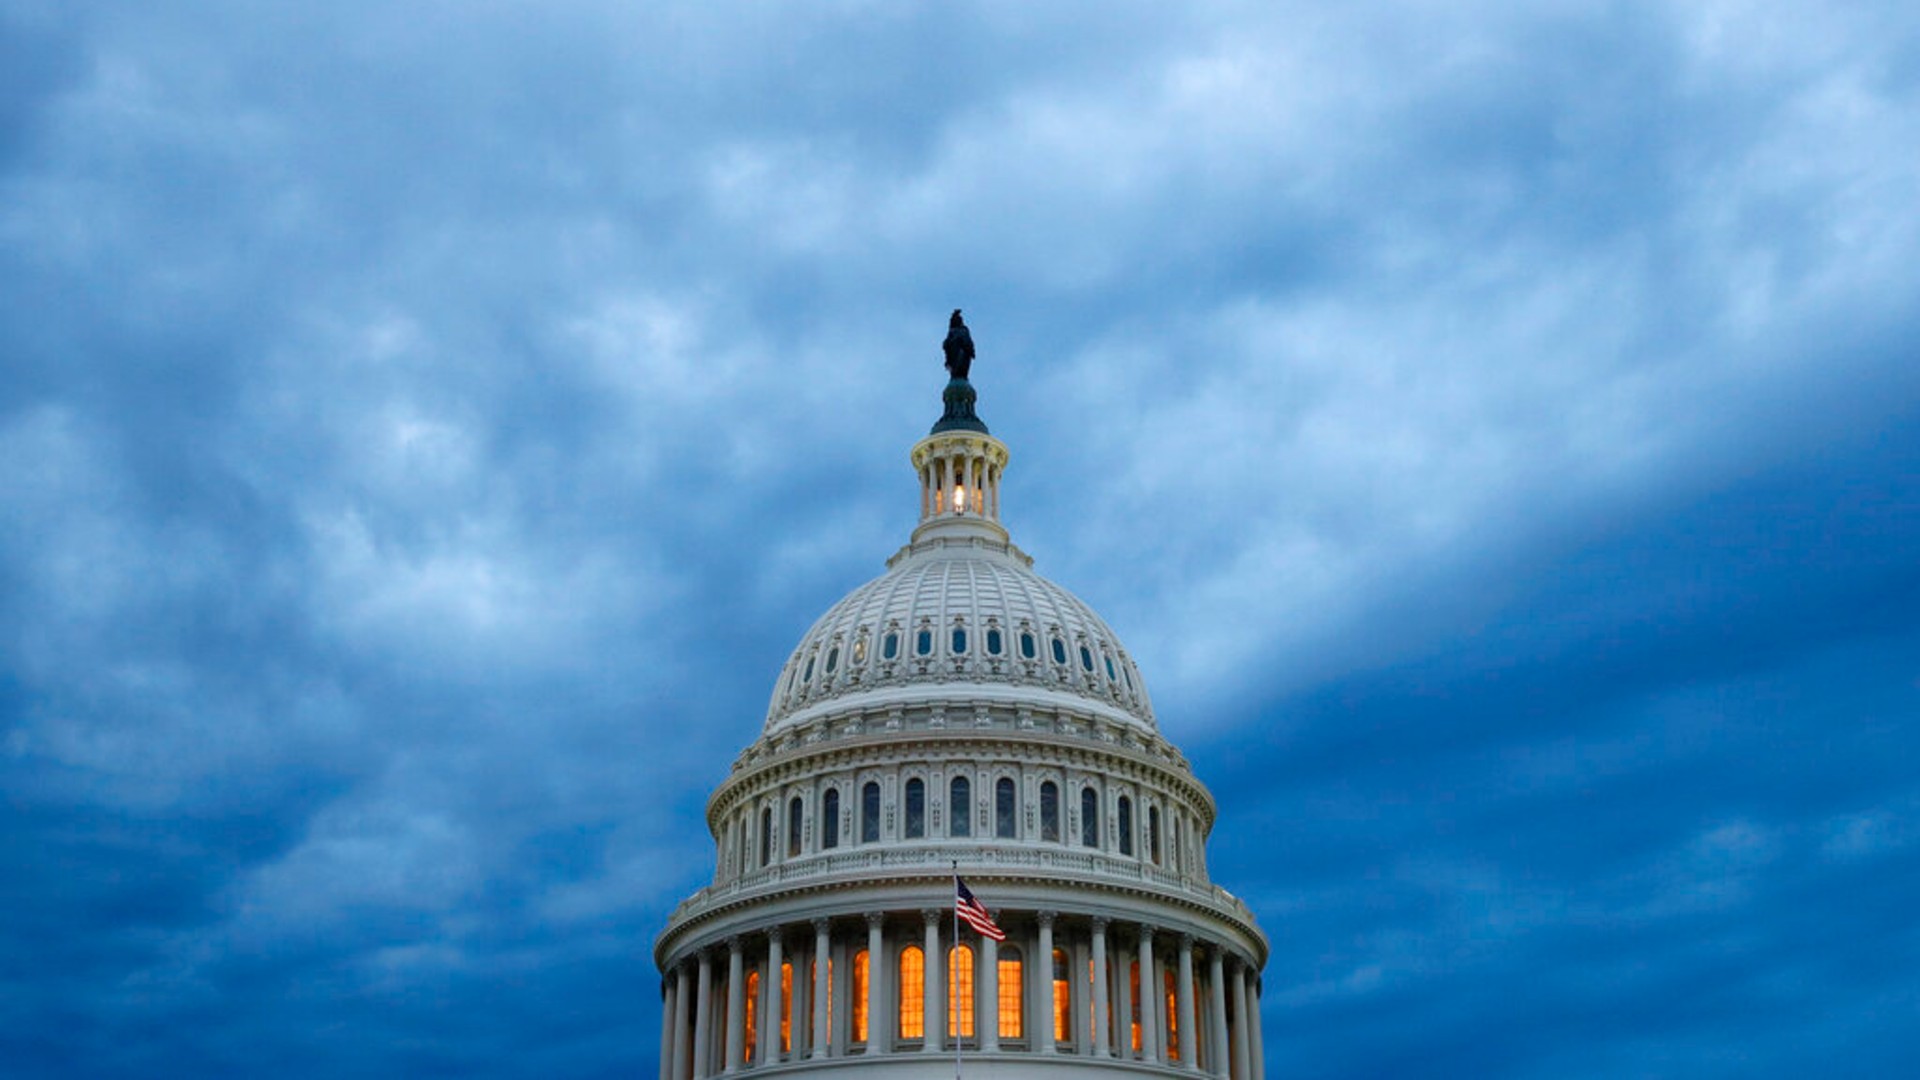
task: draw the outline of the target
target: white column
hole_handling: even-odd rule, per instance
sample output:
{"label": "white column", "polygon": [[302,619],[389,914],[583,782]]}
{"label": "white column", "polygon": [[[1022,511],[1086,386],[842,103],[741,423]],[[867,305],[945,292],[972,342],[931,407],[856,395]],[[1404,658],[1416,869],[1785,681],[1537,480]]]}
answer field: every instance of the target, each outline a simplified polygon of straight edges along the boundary
{"label": "white column", "polygon": [[777,927],[768,934],[768,957],[765,1000],[768,1004],[760,1021],[759,1046],[759,1063],[764,1066],[778,1061],[780,1053],[780,1029],[783,1010],[790,1006],[782,997],[781,971],[784,963],[783,932]]}
{"label": "white column", "polygon": [[674,1080],[671,1074],[672,1060],[672,1046],[675,1030],[673,1026],[675,999],[675,986],[673,977],[670,973],[663,979],[662,990],[662,1009],[660,1047],[660,1057],[658,1069],[659,1080]]}
{"label": "white column", "polygon": [[1056,915],[1054,911],[1040,911],[1038,915],[1038,954],[1032,967],[1038,992],[1031,996],[1042,1004],[1039,1014],[1041,1019],[1030,1043],[1042,1052],[1053,1052],[1055,1047],[1054,1012],[1054,989],[1053,926]]}
{"label": "white column", "polygon": [[1092,921],[1092,943],[1093,971],[1092,980],[1093,1020],[1093,1056],[1100,1058],[1109,1057],[1110,1012],[1108,1006],[1108,991],[1109,979],[1106,940],[1107,918],[1095,917]]}
{"label": "white column", "polygon": [[1197,1024],[1192,950],[1193,938],[1187,934],[1181,934],[1179,940],[1177,983],[1179,1040],[1181,1066],[1186,1069],[1197,1069],[1201,1039]]}
{"label": "white column", "polygon": [[1160,988],[1153,958],[1153,940],[1157,928],[1142,923],[1139,931],[1138,960],[1140,976],[1139,1003],[1141,1018],[1141,1060],[1153,1062],[1161,1061],[1158,1017],[1161,1011]]}
{"label": "white column", "polygon": [[672,1044],[671,1080],[689,1080],[692,1065],[689,1027],[692,1004],[692,993],[691,976],[682,962],[676,966],[674,1021],[671,1034]]}
{"label": "white column", "polygon": [[737,1072],[743,1064],[745,1032],[745,987],[743,941],[736,935],[728,939],[729,958],[728,967],[728,995],[727,1028],[725,1036],[725,1072]]}
{"label": "white column", "polygon": [[1210,946],[1208,976],[1210,992],[1210,1055],[1211,1073],[1224,1078],[1229,1075],[1229,1060],[1224,963],[1222,950],[1217,946]]}
{"label": "white column", "polygon": [[867,915],[868,933],[868,973],[867,994],[868,1038],[867,1043],[868,1053],[884,1052],[890,1046],[887,1012],[885,1004],[888,999],[885,989],[888,982],[886,975],[888,968],[884,957],[883,916],[876,911]]}
{"label": "white column", "polygon": [[1249,1068],[1250,1045],[1248,1031],[1250,1017],[1246,981],[1246,967],[1236,960],[1232,986],[1235,1020],[1232,1033],[1233,1053],[1232,1080],[1254,1080]]}
{"label": "white column", "polygon": [[813,1032],[811,1057],[818,1059],[827,1056],[829,1048],[828,1017],[830,952],[829,919],[817,918],[812,923],[815,930],[814,969],[812,1004]]}
{"label": "white column", "polygon": [[999,1044],[998,1021],[998,943],[983,935],[980,940],[980,947],[975,975],[976,1027],[982,1052],[998,1051]]}
{"label": "white column", "polygon": [[1265,1078],[1263,1039],[1259,1000],[1260,986],[1257,972],[1249,972],[1250,1021],[1249,1034],[1250,1053],[1253,1076]]}
{"label": "white column", "polygon": [[710,954],[704,950],[698,956],[697,992],[692,1060],[692,1075],[697,1080],[711,1075],[712,964]]}
{"label": "white column", "polygon": [[924,982],[923,991],[924,1037],[923,1052],[938,1053],[942,1051],[947,1012],[945,997],[944,951],[941,947],[939,928],[944,912],[938,909],[924,909],[922,913],[924,922]]}

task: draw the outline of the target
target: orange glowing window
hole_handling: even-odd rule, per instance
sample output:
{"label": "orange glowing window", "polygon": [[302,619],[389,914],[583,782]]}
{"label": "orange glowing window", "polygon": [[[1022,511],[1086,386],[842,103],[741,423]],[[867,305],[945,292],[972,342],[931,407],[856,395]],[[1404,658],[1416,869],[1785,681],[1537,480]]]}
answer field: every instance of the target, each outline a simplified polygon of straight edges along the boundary
{"label": "orange glowing window", "polygon": [[908,946],[900,955],[898,969],[898,999],[899,1037],[903,1040],[922,1040],[925,1036],[925,975],[923,950],[916,946]]}

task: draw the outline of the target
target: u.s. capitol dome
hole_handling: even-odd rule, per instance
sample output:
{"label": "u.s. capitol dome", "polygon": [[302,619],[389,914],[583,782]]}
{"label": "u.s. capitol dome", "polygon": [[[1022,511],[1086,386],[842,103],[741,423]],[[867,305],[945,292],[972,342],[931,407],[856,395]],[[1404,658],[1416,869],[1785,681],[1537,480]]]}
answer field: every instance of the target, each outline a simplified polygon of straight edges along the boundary
{"label": "u.s. capitol dome", "polygon": [[[851,591],[809,628],[777,677],[761,736],[743,751],[708,802],[707,820],[718,849],[714,881],[677,907],[654,949],[663,979],[661,1080],[690,1080],[732,1072],[890,1077],[979,1077],[1209,1075],[1243,1080],[1264,1075],[1257,994],[1268,945],[1246,905],[1209,880],[1204,853],[1216,806],[1179,751],[1161,735],[1142,674],[1116,634],[1074,594],[1038,575],[1000,522],[1000,487],[1009,452],[978,418],[964,363],[944,391],[944,414],[909,456],[920,483],[918,526],[881,575]],[[999,943],[954,920],[955,874],[973,889],[1007,938]]]}

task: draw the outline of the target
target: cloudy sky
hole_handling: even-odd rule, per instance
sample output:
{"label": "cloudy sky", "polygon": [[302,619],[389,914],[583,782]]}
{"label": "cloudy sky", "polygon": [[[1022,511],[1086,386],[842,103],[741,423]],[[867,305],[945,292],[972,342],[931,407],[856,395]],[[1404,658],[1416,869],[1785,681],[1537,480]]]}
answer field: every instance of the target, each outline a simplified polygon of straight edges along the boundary
{"label": "cloudy sky", "polygon": [[1273,936],[1263,1009],[1276,1077],[1880,1076],[1920,1058],[1920,11],[1909,3],[1187,4],[731,4],[0,0],[0,1059],[8,1076],[651,1076],[659,1021],[651,938],[712,868],[702,802],[758,728],[774,674],[813,616],[881,568],[918,509],[905,451],[937,415],[946,313],[968,310],[983,416],[1013,448],[1005,517],[1040,569],[1100,609],[1149,674],[1162,722],[1221,801],[1213,865]]}

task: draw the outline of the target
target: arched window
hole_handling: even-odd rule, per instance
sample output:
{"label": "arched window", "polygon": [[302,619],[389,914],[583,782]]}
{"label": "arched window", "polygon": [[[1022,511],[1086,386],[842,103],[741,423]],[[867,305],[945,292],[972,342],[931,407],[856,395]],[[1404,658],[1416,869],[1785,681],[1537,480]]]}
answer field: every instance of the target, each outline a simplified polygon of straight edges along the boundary
{"label": "arched window", "polygon": [[769,864],[772,855],[774,842],[773,823],[773,811],[771,807],[765,807],[762,813],[761,819],[759,863],[763,868]]}
{"label": "arched window", "polygon": [[967,633],[963,627],[957,626],[952,629],[951,640],[951,652],[956,655],[963,655],[967,650]]}
{"label": "arched window", "polygon": [[1072,1022],[1070,965],[1066,952],[1060,949],[1054,949],[1053,957],[1052,1015],[1056,1045],[1070,1045],[1073,1037],[1071,1026]]}
{"label": "arched window", "polygon": [[828,788],[826,794],[820,797],[820,846],[824,848],[835,848],[840,846],[840,788]]}
{"label": "arched window", "polygon": [[1019,636],[1020,652],[1023,659],[1030,660],[1035,659],[1037,654],[1035,635],[1023,629]]}
{"label": "arched window", "polygon": [[921,778],[915,777],[907,781],[905,791],[905,837],[910,838],[919,838],[925,835],[926,806],[925,783]]}
{"label": "arched window", "polygon": [[1092,786],[1083,787],[1081,798],[1081,839],[1083,846],[1093,848],[1100,847],[1100,816],[1098,795]]}
{"label": "arched window", "polygon": [[1162,852],[1160,822],[1160,812],[1158,806],[1149,806],[1148,813],[1148,844],[1150,860],[1156,865],[1162,865]]}
{"label": "arched window", "polygon": [[857,667],[865,663],[867,656],[868,645],[866,633],[862,631],[855,639],[851,653],[851,663]]}
{"label": "arched window", "polygon": [[925,978],[923,950],[917,946],[907,946],[899,955],[897,984],[898,990],[898,1036],[901,1040],[921,1041],[925,1036]]}
{"label": "arched window", "polygon": [[759,970],[748,971],[745,980],[744,1015],[745,1021],[745,1058],[750,1061],[754,1059],[758,1033],[759,1009],[761,980]]}
{"label": "arched window", "polygon": [[781,1007],[778,1019],[778,1052],[783,1053],[791,1052],[792,1046],[793,996],[793,964],[787,960],[782,962],[780,973]]}
{"label": "arched window", "polygon": [[932,631],[924,628],[916,634],[916,655],[927,656],[931,654],[933,639]]}
{"label": "arched window", "polygon": [[1083,643],[1079,647],[1079,656],[1083,670],[1089,673],[1093,672],[1094,667],[1092,654],[1088,646]]}
{"label": "arched window", "polygon": [[1058,787],[1051,781],[1046,781],[1041,784],[1040,795],[1040,822],[1041,840],[1049,842],[1058,842],[1060,838],[1059,806]]}
{"label": "arched window", "polygon": [[861,828],[861,843],[877,842],[880,837],[880,786],[877,782],[869,781],[863,786],[862,793]]}
{"label": "arched window", "polygon": [[825,675],[831,675],[836,671],[839,655],[839,647],[836,645],[829,650],[826,660],[824,671]]}
{"label": "arched window", "polygon": [[1123,795],[1117,800],[1117,827],[1119,835],[1119,854],[1130,856],[1134,853],[1134,844],[1132,826],[1132,806],[1130,798]]}
{"label": "arched window", "polygon": [[1065,665],[1067,661],[1067,653],[1064,641],[1057,636],[1051,639],[1051,648],[1054,664]]}
{"label": "arched window", "polygon": [[998,951],[997,967],[998,1001],[998,1026],[1000,1039],[1017,1040],[1024,1038],[1024,980],[1022,976],[1023,958],[1020,948],[1002,945]]}
{"label": "arched window", "polygon": [[993,656],[999,656],[1003,650],[1003,640],[1001,630],[996,627],[990,627],[986,632],[985,636],[987,653]]}
{"label": "arched window", "polygon": [[898,657],[900,640],[898,631],[889,631],[883,639],[882,654],[884,660],[893,660]]}
{"label": "arched window", "polygon": [[962,944],[950,950],[948,968],[948,1037],[971,1039],[975,1033],[974,1010],[974,954],[970,946]]}
{"label": "arched window", "polygon": [[949,836],[962,837],[970,836],[971,805],[970,784],[966,777],[955,777],[950,784],[949,813]]}
{"label": "arched window", "polygon": [[1011,778],[1002,778],[997,781],[995,789],[995,835],[999,838],[1013,839],[1016,834],[1016,785]]}
{"label": "arched window", "polygon": [[851,1026],[851,1039],[854,1043],[863,1044],[868,1041],[868,1002],[869,954],[866,949],[861,949],[852,957],[852,985],[850,989]]}
{"label": "arched window", "polygon": [[814,667],[814,658],[809,656],[805,664],[802,679],[803,684],[809,682],[813,673]]}
{"label": "arched window", "polygon": [[787,835],[787,857],[791,858],[799,856],[801,852],[803,803],[797,796],[790,800],[788,808]]}

